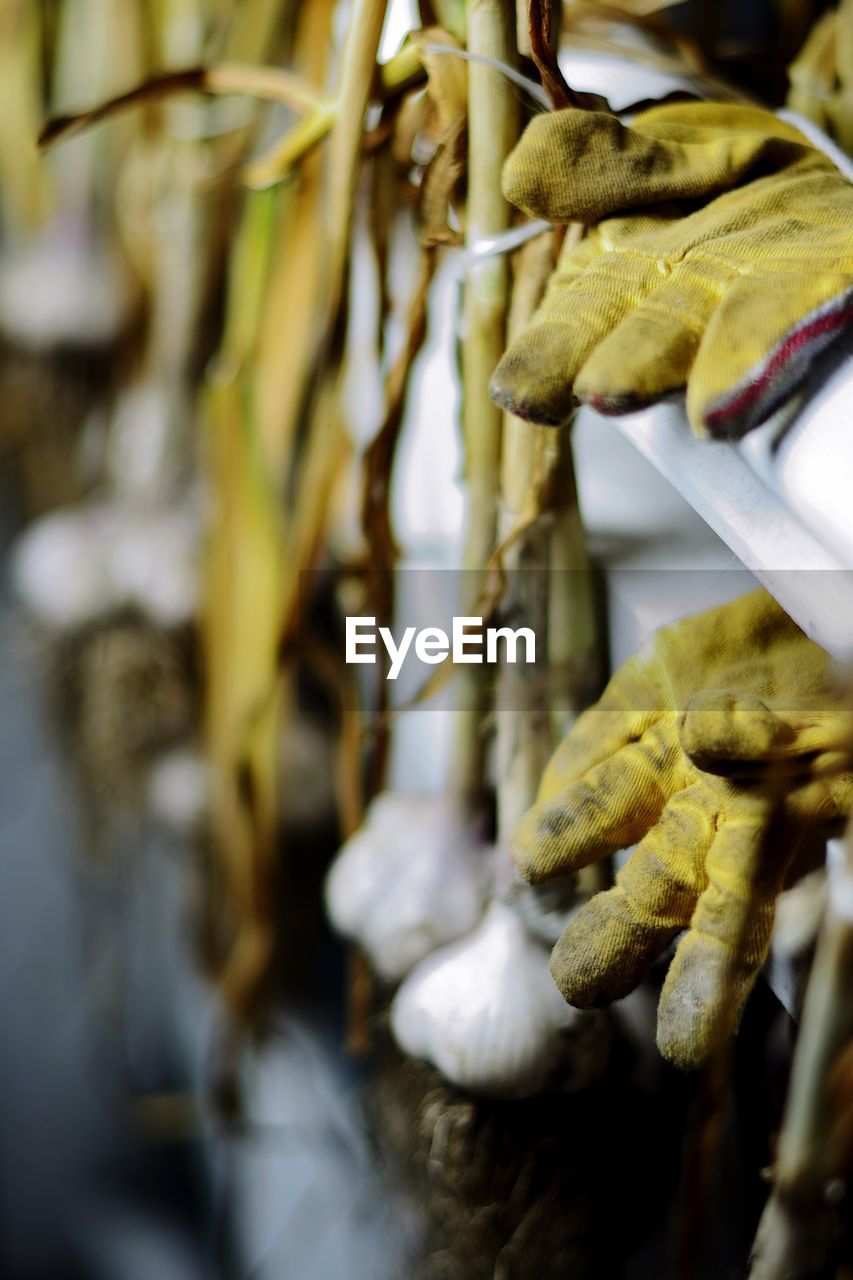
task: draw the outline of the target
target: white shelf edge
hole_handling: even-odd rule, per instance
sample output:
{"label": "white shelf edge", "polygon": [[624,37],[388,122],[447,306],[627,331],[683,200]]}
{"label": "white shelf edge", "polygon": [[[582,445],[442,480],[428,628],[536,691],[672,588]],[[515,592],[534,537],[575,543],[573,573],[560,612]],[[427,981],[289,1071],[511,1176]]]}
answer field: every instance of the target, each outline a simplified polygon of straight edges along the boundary
{"label": "white shelf edge", "polygon": [[[756,472],[736,444],[699,440],[692,434],[682,404],[670,401],[642,412],[610,420],[684,498],[812,639],[841,661],[853,661],[853,570],[834,555]],[[853,522],[853,496],[851,492],[851,518]]]}

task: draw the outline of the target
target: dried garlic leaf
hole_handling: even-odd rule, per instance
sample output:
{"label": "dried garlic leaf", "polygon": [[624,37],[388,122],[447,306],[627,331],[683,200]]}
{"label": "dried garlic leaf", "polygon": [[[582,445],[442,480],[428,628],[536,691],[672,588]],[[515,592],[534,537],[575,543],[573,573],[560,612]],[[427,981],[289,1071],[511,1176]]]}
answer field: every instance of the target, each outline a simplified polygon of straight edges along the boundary
{"label": "dried garlic leaf", "polygon": [[127,92],[113,97],[89,110],[55,117],[46,124],[38,139],[40,148],[46,149],[63,140],[133,107],[190,91],[219,95],[245,95],[281,103],[301,113],[321,110],[326,104],[314,87],[297,75],[277,68],[228,63],[215,67],[196,66],[151,77]]}
{"label": "dried garlic leaf", "polygon": [[464,59],[452,55],[448,56],[436,51],[435,45],[458,51],[462,48],[459,42],[439,27],[431,27],[415,33],[410,38],[412,44],[419,49],[427,77],[426,91],[435,108],[442,131],[448,131],[467,110],[467,67]]}
{"label": "dried garlic leaf", "polygon": [[449,215],[452,195],[465,168],[467,129],[464,116],[447,130],[426,170],[419,199],[418,214],[421,241],[426,246],[445,244],[458,245],[463,241],[460,232],[450,226]]}
{"label": "dried garlic leaf", "polygon": [[[427,78],[425,97],[433,112],[438,135],[434,153],[427,165],[418,202],[418,214],[422,243],[426,246],[460,243],[460,234],[450,226],[448,218],[452,196],[465,167],[467,104],[467,68],[463,59],[436,52],[436,45],[457,51],[461,48],[458,41],[441,28],[431,27],[412,35],[412,41],[421,51]],[[428,115],[425,120],[424,134],[430,132]]]}

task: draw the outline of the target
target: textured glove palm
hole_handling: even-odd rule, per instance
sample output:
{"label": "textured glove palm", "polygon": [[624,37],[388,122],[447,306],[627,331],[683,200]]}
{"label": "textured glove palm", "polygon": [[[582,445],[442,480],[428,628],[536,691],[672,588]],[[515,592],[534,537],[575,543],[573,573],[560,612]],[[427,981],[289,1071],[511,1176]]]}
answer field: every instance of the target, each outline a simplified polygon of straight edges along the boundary
{"label": "textured glove palm", "polygon": [[759,108],[693,102],[643,112],[629,128],[604,113],[567,110],[535,117],[504,166],[505,196],[528,213],[559,223],[576,220],[594,228],[577,247],[567,242],[538,312],[504,355],[492,379],[493,398],[516,415],[550,426],[566,423],[578,399],[607,412],[628,412],[687,386],[687,414],[697,435],[739,436],[768,417],[802,381],[812,358],[853,320],[853,188],[829,160],[790,125]]}
{"label": "textured glove palm", "polygon": [[658,1043],[663,1055],[684,1068],[701,1063],[719,1037],[731,1031],[768,950],[778,894],[805,833],[842,817],[853,805],[853,777],[844,771],[847,715],[835,702],[833,665],[765,592],[759,591],[659,632],[650,649],[629,662],[614,676],[597,705],[583,714],[553,757],[542,780],[538,800],[515,832],[514,853],[522,875],[535,884],[570,873],[619,849],[637,843],[611,889],[592,898],[576,915],[553,950],[552,973],[567,1001],[583,1008],[624,997],[638,984],[673,937],[685,929],[665,981],[658,1012]]}

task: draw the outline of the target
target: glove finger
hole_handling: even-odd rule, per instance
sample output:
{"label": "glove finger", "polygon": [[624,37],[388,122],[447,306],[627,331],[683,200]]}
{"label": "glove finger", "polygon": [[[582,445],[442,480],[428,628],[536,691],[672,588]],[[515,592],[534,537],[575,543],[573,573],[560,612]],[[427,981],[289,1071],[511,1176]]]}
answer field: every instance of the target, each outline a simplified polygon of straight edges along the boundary
{"label": "glove finger", "polygon": [[836,64],[839,79],[844,86],[848,85],[853,71],[853,6],[849,0],[840,0],[837,12],[837,31]]}
{"label": "glove finger", "polygon": [[805,785],[793,788],[787,795],[787,805],[795,821],[819,829],[827,827],[847,818],[853,811],[853,775],[850,771],[850,751],[826,753],[817,757],[814,763],[815,772],[835,773],[835,776],[816,777]]}
{"label": "glove finger", "polygon": [[769,948],[778,894],[799,840],[781,814],[774,815],[772,802],[765,793],[743,794],[722,823],[707,856],[708,885],[699,898],[687,932],[679,944],[665,980],[658,1007],[657,1044],[663,1056],[684,1070],[697,1067],[735,1029],[744,1005]]}
{"label": "glove finger", "polygon": [[537,803],[555,799],[571,783],[579,780],[592,769],[612,757],[623,748],[639,741],[658,721],[665,708],[661,704],[661,695],[654,678],[649,673],[642,653],[627,661],[613,676],[597,702],[580,714],[569,732],[552,754],[538,787]]}
{"label": "glove finger", "polygon": [[585,1007],[609,1003],[626,995],[637,986],[673,937],[687,925],[704,884],[702,858],[713,838],[715,810],[707,788],[699,784],[676,795],[666,807],[658,821],[618,873],[616,886],[592,898],[577,914],[558,941],[552,954],[551,969],[557,985],[570,1004]]}
{"label": "glove finger", "polygon": [[579,869],[640,839],[658,818],[672,792],[677,748],[661,727],[655,727],[638,742],[630,745],[595,767],[550,800],[532,807],[517,826],[512,839],[513,855],[520,872],[530,883],[539,884]]}
{"label": "glove finger", "polygon": [[705,328],[731,276],[729,269],[721,266],[713,270],[710,266],[700,273],[696,269],[675,271],[667,281],[656,288],[593,350],[575,378],[575,395],[605,413],[622,413],[641,407],[685,386]]}
{"label": "glove finger", "polygon": [[790,273],[785,275],[741,277],[731,288],[707,325],[688,383],[687,414],[696,434],[735,439],[767,419],[801,384],[814,357],[853,322],[853,276],[848,273]]}
{"label": "glove finger", "polygon": [[618,261],[614,255],[599,253],[597,263],[584,272],[567,274],[560,268],[554,275],[542,304],[528,327],[512,342],[496,368],[489,389],[494,402],[521,419],[548,426],[561,426],[570,419],[576,405],[574,390],[575,376],[595,348],[649,292],[658,278],[656,264],[646,259],[623,256]]}
{"label": "glove finger", "polygon": [[591,226],[613,212],[682,199],[695,199],[728,189],[762,160],[781,162],[780,148],[807,145],[799,133],[767,112],[717,104],[679,104],[674,118],[664,109],[648,112],[632,127],[605,113],[570,109],[535,116],[503,167],[503,192],[509,201],[531,215],[556,222],[579,221]]}
{"label": "glove finger", "polygon": [[762,762],[766,764],[787,735],[784,724],[760,698],[751,694],[737,695],[714,690],[706,690],[690,698],[679,717],[679,737],[686,753],[698,767],[708,772],[731,775],[739,764]]}
{"label": "glove finger", "polygon": [[[657,722],[661,711],[655,707],[643,707],[638,697],[636,709],[629,703],[620,705],[617,700],[623,689],[620,671],[595,706],[589,708],[580,715],[569,733],[554,751],[545,769],[538,789],[537,802],[541,803],[556,799],[571,783],[579,781],[592,769],[613,757],[624,748],[638,742]],[[626,680],[629,692],[633,686]]]}
{"label": "glove finger", "polygon": [[770,708],[762,699],[750,694],[735,695],[708,689],[692,697],[679,717],[679,735],[683,749],[698,768],[722,776],[754,779],[764,774],[774,777],[804,778],[821,770],[828,752],[845,752],[851,741],[850,712],[845,708],[815,709],[811,706],[799,710],[783,703],[778,711]]}
{"label": "glove finger", "polygon": [[826,13],[813,24],[806,41],[796,58],[788,67],[789,89],[785,107],[808,118],[822,128],[826,127],[826,108],[836,84],[836,53],[838,30],[838,13],[834,10]]}

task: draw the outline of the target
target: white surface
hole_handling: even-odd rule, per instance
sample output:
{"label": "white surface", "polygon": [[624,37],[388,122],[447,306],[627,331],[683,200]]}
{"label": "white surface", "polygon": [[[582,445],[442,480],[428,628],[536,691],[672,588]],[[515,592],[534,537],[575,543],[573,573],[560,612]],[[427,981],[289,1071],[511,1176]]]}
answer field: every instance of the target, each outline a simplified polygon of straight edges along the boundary
{"label": "white surface", "polygon": [[617,50],[599,51],[574,47],[569,36],[559,53],[560,68],[574,91],[599,94],[606,97],[615,112],[623,112],[633,105],[650,100],[661,99],[678,91],[703,96],[701,87],[688,73],[678,74],[632,60],[631,47],[639,51],[655,52],[655,42],[631,24],[623,23],[608,34],[626,45],[626,52],[621,57]]}
{"label": "white surface", "polygon": [[605,572],[611,670],[618,667],[641,647],[655,630],[680,618],[723,603],[753,588],[757,582],[703,518],[621,430],[619,422],[585,409],[578,416],[574,429],[575,462],[581,508],[595,564]]}
{"label": "white surface", "polygon": [[815,365],[805,395],[805,400],[790,425],[776,431],[770,423],[745,438],[738,449],[750,466],[845,568],[853,567],[853,350],[853,335],[848,334]]}
{"label": "white surface", "polygon": [[388,6],[384,27],[378,53],[378,60],[383,63],[388,61],[397,51],[408,32],[419,26],[417,7],[413,0],[391,0]]}
{"label": "white surface", "polygon": [[[767,587],[805,632],[841,660],[853,657],[853,554],[844,547],[849,541],[853,512],[843,498],[853,464],[853,437],[843,438],[836,418],[821,410],[797,423],[789,444],[766,464],[767,481],[762,477],[757,440],[741,443],[699,441],[692,435],[681,403],[668,403],[613,420],[618,430],[633,443],[730,548],[739,561]],[[809,464],[801,466],[796,462],[797,451]],[[820,537],[813,526],[821,524]]]}

